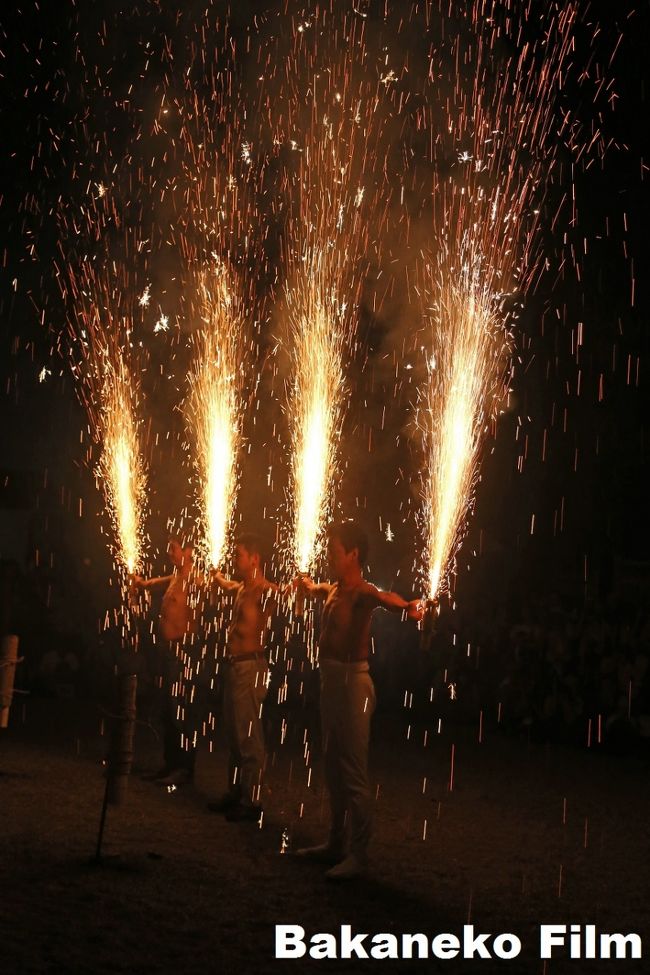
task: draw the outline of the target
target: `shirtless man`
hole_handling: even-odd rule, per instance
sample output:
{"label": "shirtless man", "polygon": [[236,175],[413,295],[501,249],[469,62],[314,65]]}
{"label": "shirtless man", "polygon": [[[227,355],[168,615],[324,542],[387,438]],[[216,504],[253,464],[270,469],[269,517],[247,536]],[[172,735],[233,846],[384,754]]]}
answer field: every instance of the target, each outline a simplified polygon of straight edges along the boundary
{"label": "shirtless man", "polygon": [[265,757],[265,745],[261,713],[268,686],[268,660],[264,647],[266,632],[270,618],[275,609],[278,587],[265,578],[261,570],[260,542],[256,534],[241,534],[236,540],[234,565],[236,580],[229,580],[216,570],[211,573],[211,581],[219,588],[235,594],[232,620],[227,637],[224,688],[224,718],[229,749],[228,790],[220,800],[209,804],[210,811],[225,813],[229,821],[259,821],[262,811],[260,803],[261,782]]}
{"label": "shirtless man", "polygon": [[172,536],[168,543],[168,552],[173,568],[172,574],[146,580],[139,576],[133,577],[133,587],[142,590],[166,587],[162,600],[158,625],[163,651],[159,678],[162,698],[161,718],[163,733],[164,766],[153,778],[162,785],[178,787],[193,780],[196,751],[196,732],[193,703],[192,668],[190,649],[195,639],[197,610],[192,598],[194,585],[197,581],[193,571],[193,546]]}
{"label": "shirtless man", "polygon": [[358,876],[367,866],[367,850],[371,829],[371,797],[368,778],[368,751],[371,719],[375,706],[375,692],[368,665],[371,617],[374,610],[380,607],[412,619],[422,619],[422,610],[418,600],[408,602],[395,593],[382,591],[363,578],[363,567],[367,561],[368,542],[365,533],[352,521],[329,526],[327,552],[331,577],[337,580],[332,584],[312,582],[309,578],[301,577],[298,582],[299,591],[324,601],[319,648],[322,735],[326,781],[330,797],[331,825],[328,841],[320,846],[298,850],[297,855],[335,864],[326,874],[327,879],[344,880]]}

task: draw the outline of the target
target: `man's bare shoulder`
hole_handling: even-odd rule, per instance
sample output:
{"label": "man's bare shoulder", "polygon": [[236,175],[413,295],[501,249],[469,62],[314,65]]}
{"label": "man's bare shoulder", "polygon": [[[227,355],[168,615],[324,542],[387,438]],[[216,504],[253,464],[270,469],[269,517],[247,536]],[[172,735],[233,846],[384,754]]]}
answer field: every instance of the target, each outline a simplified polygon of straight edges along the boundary
{"label": "man's bare shoulder", "polygon": [[359,587],[358,592],[359,598],[365,603],[377,604],[379,601],[380,591],[377,586],[364,579]]}
{"label": "man's bare shoulder", "polygon": [[377,587],[365,580],[363,580],[351,587],[342,587],[337,584],[333,586],[327,601],[347,603],[354,607],[368,611],[374,609],[379,603],[379,591]]}

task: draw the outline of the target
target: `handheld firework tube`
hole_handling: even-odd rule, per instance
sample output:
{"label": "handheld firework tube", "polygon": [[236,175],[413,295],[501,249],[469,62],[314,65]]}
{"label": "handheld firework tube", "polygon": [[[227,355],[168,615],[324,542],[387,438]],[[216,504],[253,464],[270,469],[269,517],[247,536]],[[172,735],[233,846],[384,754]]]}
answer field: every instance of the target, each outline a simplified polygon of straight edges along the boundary
{"label": "handheld firework tube", "polygon": [[18,636],[10,634],[3,637],[0,649],[0,728],[7,728],[14,687],[15,670],[17,664],[18,642]]}
{"label": "handheld firework tube", "polygon": [[420,646],[422,650],[427,651],[430,649],[433,638],[436,632],[436,620],[440,613],[440,603],[437,597],[434,597],[421,601],[424,608],[424,614],[422,620],[422,628],[420,642]]}
{"label": "handheld firework tube", "polygon": [[304,616],[305,604],[305,595],[304,590],[300,584],[303,579],[308,578],[308,574],[304,572],[300,572],[298,575],[298,584],[295,592],[294,601],[294,616],[299,619]]}

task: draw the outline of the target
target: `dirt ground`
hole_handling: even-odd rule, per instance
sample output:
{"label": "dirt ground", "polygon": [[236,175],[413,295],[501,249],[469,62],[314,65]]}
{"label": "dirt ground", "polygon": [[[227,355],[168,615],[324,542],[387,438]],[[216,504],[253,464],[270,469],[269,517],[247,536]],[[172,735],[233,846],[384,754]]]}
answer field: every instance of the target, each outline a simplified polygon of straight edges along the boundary
{"label": "dirt ground", "polygon": [[[293,849],[323,837],[327,813],[319,756],[304,756],[300,715],[289,719],[283,745],[280,721],[270,727],[268,785],[262,826],[231,824],[206,810],[206,802],[222,791],[226,758],[221,746],[200,751],[195,785],[171,793],[139,778],[160,759],[152,729],[139,725],[135,761],[126,803],[109,808],[101,863],[93,862],[104,784],[101,760],[106,748],[98,709],[78,702],[28,698],[15,703],[10,729],[0,737],[0,970],[4,973],[217,973],[415,971],[545,973],[650,972],[649,843],[650,786],[647,762],[508,738],[492,728],[479,744],[476,730],[447,723],[440,731],[408,724],[407,712],[375,716],[371,776],[377,791],[373,856],[369,878],[343,886],[326,883],[320,867],[280,853],[285,828]],[[472,923],[478,933],[517,933],[524,947],[513,960],[331,960],[275,960],[274,924],[302,924],[308,936],[350,924],[355,933],[462,933],[463,924]],[[551,961],[539,960],[538,930],[541,923],[595,924],[600,932],[637,932],[644,940],[644,960],[577,961],[561,949]],[[450,791],[452,744],[454,757],[453,787]]]}

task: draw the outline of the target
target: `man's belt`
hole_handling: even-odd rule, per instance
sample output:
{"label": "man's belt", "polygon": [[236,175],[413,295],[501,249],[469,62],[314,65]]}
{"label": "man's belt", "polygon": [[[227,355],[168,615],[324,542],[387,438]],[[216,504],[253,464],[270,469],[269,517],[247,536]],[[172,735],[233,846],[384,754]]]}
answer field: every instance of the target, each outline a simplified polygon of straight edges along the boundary
{"label": "man's belt", "polygon": [[266,652],[262,651],[254,652],[239,654],[232,654],[225,657],[227,663],[231,664],[238,662],[244,662],[258,659],[262,659],[266,660],[267,658]]}

